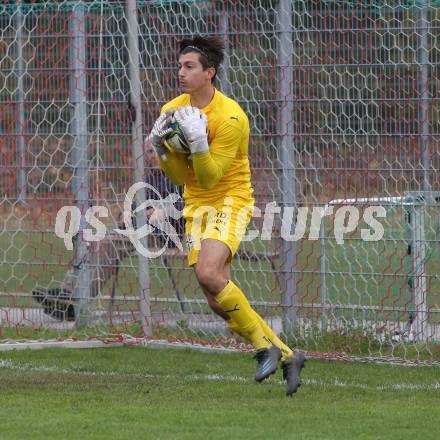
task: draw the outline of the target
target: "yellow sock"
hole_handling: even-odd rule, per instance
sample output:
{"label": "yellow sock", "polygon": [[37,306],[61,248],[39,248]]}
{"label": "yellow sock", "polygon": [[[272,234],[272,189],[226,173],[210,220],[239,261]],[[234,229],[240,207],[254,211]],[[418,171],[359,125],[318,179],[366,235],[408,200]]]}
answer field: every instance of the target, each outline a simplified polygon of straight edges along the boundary
{"label": "yellow sock", "polygon": [[[281,350],[282,356],[281,360],[284,361],[289,357],[293,356],[293,351],[285,344],[281,341],[260,315],[254,310],[253,311],[262,328],[267,339],[268,339]],[[229,329],[245,339],[250,342],[247,334],[243,332],[236,322],[231,318],[226,322]]]}
{"label": "yellow sock", "polygon": [[230,315],[233,320],[238,326],[240,330],[244,334],[246,334],[248,339],[256,349],[269,348],[273,345],[266,337],[261,325],[243,292],[230,280],[223,290],[216,295],[216,300],[223,310]]}
{"label": "yellow sock", "polygon": [[283,361],[292,356],[293,356],[293,352],[287,345],[283,343],[273,331],[259,314],[254,310],[254,312],[267,338],[275,345],[280,349],[282,354],[281,361]]}
{"label": "yellow sock", "polygon": [[248,337],[246,333],[242,332],[240,328],[236,322],[231,318],[230,319],[226,321],[226,323],[230,331],[237,334],[243,338],[250,342]]}

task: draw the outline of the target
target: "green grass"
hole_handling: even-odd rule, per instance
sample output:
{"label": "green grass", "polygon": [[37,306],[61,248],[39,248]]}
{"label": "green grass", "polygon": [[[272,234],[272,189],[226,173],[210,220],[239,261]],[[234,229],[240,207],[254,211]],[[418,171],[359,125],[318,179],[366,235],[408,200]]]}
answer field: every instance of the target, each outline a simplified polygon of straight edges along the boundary
{"label": "green grass", "polygon": [[309,360],[303,374],[303,386],[293,398],[285,398],[280,374],[262,384],[253,382],[254,362],[249,354],[218,354],[179,350],[150,349],[135,347],[81,350],[49,349],[35,351],[0,352],[0,437],[10,440],[28,438],[37,439],[189,439],[262,439],[389,440],[438,439],[436,426],[440,416],[438,367],[411,367]]}

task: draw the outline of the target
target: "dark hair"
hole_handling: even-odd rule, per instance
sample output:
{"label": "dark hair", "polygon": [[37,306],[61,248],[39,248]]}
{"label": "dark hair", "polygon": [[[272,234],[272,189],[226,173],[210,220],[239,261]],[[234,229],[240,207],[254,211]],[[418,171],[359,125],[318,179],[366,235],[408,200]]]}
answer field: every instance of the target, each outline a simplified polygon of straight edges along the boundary
{"label": "dark hair", "polygon": [[191,52],[195,52],[199,54],[199,58],[204,70],[210,67],[214,67],[216,71],[212,79],[213,82],[218,71],[220,65],[223,61],[224,57],[224,51],[225,47],[223,39],[217,36],[210,36],[206,37],[200,36],[194,36],[196,37],[184,39],[179,42],[179,56]]}

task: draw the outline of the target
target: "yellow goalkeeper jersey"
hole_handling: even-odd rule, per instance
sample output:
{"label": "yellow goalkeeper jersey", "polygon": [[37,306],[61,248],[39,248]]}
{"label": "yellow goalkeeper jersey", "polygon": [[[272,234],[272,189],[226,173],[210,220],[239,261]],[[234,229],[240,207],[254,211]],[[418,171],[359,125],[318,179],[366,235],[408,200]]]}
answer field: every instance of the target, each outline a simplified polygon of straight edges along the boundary
{"label": "yellow goalkeeper jersey", "polygon": [[[252,194],[250,166],[248,157],[249,135],[249,119],[236,101],[215,90],[214,97],[208,105],[200,110],[208,117],[208,131],[209,153],[197,155],[189,162],[188,176],[185,183],[184,197],[187,204],[199,205],[212,203],[221,199],[226,195],[234,196],[253,201]],[[163,106],[162,113],[171,108],[175,109],[191,104],[189,94],[182,94]],[[206,176],[208,182],[202,182],[205,180],[203,174],[206,162],[206,169],[214,163],[216,167],[216,181],[213,186],[209,186],[209,180],[213,176]],[[198,180],[194,171],[194,166],[198,166]]]}

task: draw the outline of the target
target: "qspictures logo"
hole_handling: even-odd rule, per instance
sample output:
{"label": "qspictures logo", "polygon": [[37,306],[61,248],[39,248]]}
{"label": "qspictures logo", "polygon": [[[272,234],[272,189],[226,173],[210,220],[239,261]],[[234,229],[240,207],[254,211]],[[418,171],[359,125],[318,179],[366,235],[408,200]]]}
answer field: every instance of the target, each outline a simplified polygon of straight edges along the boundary
{"label": "qspictures logo", "polygon": [[[377,241],[383,238],[384,227],[378,219],[387,217],[384,206],[368,206],[360,209],[358,206],[344,205],[335,210],[335,206],[304,206],[296,208],[291,206],[280,207],[276,202],[267,203],[263,210],[255,206],[242,206],[238,212],[234,211],[234,199],[229,196],[224,199],[223,207],[217,208],[211,206],[185,207],[186,212],[191,211],[193,222],[186,236],[186,242],[197,249],[210,224],[213,230],[221,230],[221,238],[234,234],[242,241],[269,240],[273,239],[274,223],[281,224],[280,233],[281,239],[289,242],[301,240],[307,235],[307,240],[319,240],[320,230],[324,217],[333,216],[333,233],[337,244],[343,244],[347,234],[353,233],[359,226],[361,221],[364,226],[360,230],[361,239],[365,241]],[[146,258],[156,258],[163,254],[171,241],[176,248],[183,251],[182,242],[174,226],[183,216],[183,210],[177,207],[184,205],[179,193],[170,193],[164,199],[158,190],[148,183],[138,182],[129,188],[124,201],[123,221],[124,227],[114,228],[114,232],[128,238],[138,253]],[[82,237],[87,242],[99,242],[106,237],[107,227],[100,219],[109,217],[108,207],[99,205],[88,208],[83,218],[78,207],[71,205],[62,207],[57,213],[55,225],[55,234],[63,240],[67,249],[72,251],[74,237],[82,230]],[[240,221],[228,221],[229,218],[242,219],[251,217],[262,218],[261,230],[246,228],[248,222]],[[147,245],[147,236],[158,233],[163,237],[161,249],[150,249]],[[146,191],[151,197],[137,207],[134,202],[138,191]],[[142,220],[133,222],[134,218]]]}
{"label": "qspictures logo", "polygon": [[[182,211],[176,208],[176,204],[183,201],[178,193],[171,193],[164,198],[152,185],[144,182],[138,182],[131,186],[126,195],[124,202],[123,220],[124,228],[113,229],[114,232],[127,237],[138,252],[146,258],[158,258],[167,248],[170,240],[179,250],[183,251],[183,247],[179,238],[177,232],[170,219],[179,220],[182,216]],[[73,239],[80,229],[81,223],[81,213],[78,207],[71,205],[62,207],[57,214],[55,225],[55,234],[64,240],[65,245],[68,250],[73,250]],[[92,228],[83,228],[83,239],[88,242],[98,242],[104,239],[107,233],[107,227],[99,218],[108,218],[109,214],[107,207],[98,205],[87,209],[83,220]],[[164,238],[162,247],[158,249],[148,249],[145,239],[153,233],[160,233]],[[141,190],[145,190],[156,197],[148,199],[136,208],[134,203],[136,193]],[[135,217],[145,221],[134,222]]]}

